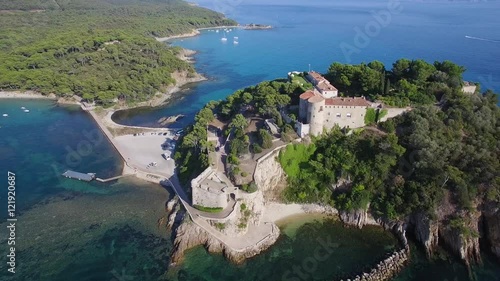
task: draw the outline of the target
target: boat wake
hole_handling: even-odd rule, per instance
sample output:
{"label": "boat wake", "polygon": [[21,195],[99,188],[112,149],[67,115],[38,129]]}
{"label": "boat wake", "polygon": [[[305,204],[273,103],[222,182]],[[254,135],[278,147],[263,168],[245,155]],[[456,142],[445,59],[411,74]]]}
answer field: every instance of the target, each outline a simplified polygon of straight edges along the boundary
{"label": "boat wake", "polygon": [[484,41],[496,43],[500,43],[500,40],[495,40],[483,38],[478,37],[468,36],[466,34],[465,38],[470,39]]}

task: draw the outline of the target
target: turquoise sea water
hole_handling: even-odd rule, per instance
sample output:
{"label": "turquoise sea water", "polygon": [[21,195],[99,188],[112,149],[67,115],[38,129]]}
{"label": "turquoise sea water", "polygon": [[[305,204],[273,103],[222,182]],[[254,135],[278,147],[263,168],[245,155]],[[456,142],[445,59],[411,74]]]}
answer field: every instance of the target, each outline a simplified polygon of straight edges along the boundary
{"label": "turquoise sea water", "polygon": [[[313,69],[325,73],[332,62],[356,63],[380,60],[389,68],[394,61],[400,58],[424,59],[430,62],[438,60],[449,60],[466,67],[465,79],[480,82],[484,89],[490,88],[500,91],[500,1],[482,2],[424,2],[392,1],[399,4],[400,13],[390,13],[390,19],[385,20],[378,33],[362,44],[356,45],[357,28],[363,30],[375,19],[372,13],[386,13],[389,1],[368,0],[346,1],[289,1],[285,2],[270,0],[267,4],[249,5],[255,1],[206,1],[201,3],[207,7],[220,9],[241,23],[260,23],[273,25],[275,29],[262,31],[236,29],[227,34],[228,43],[221,43],[222,33],[203,31],[201,36],[176,40],[172,44],[197,51],[195,68],[211,80],[196,85],[179,96],[183,98],[163,108],[134,110],[116,114],[115,120],[123,124],[144,125],[156,125],[156,120],[165,116],[185,114],[189,117],[172,126],[178,127],[191,123],[193,114],[209,101],[221,99],[241,88],[267,80],[286,77],[289,71]],[[357,52],[347,57],[342,50],[343,43],[357,48]],[[233,44],[233,36],[238,36],[238,45]]]}
{"label": "turquoise sea water", "polygon": [[[84,150],[84,141],[99,140],[99,132],[88,115],[73,107],[60,107],[48,101],[0,100],[0,112],[8,113],[9,117],[0,119],[0,142],[1,154],[0,169],[4,175],[10,170],[17,174],[17,226],[16,231],[17,275],[6,274],[6,263],[0,263],[0,280],[32,280],[36,281],[71,280],[115,281],[133,280],[334,280],[357,274],[382,258],[397,246],[394,237],[378,228],[366,228],[362,230],[344,228],[338,223],[327,221],[314,222],[304,219],[294,219],[292,223],[285,224],[279,242],[269,250],[239,266],[231,265],[219,255],[210,255],[200,247],[188,252],[184,264],[176,269],[168,270],[169,254],[172,248],[171,233],[156,223],[165,215],[165,202],[172,196],[160,186],[132,179],[109,184],[87,183],[63,179],[59,173],[65,169],[97,172],[99,176],[112,176],[121,169],[120,159],[107,141],[97,142],[90,151]],[[400,281],[441,280],[468,281],[466,268],[459,262],[444,255],[431,263],[426,260],[419,249],[414,249],[413,263],[396,279]],[[485,256],[485,266],[474,271],[479,281],[491,281],[500,276],[500,268]],[[322,244],[318,239],[331,242],[331,253],[324,262],[303,265]],[[6,252],[6,222],[0,224],[0,250]],[[293,272],[296,267],[310,270],[314,277],[301,278]],[[31,113],[22,113],[21,106],[29,108]],[[0,199],[5,206],[6,197],[0,193]],[[79,158],[70,152],[76,151]],[[2,211],[2,222],[6,214]]]}
{"label": "turquoise sea water", "polygon": [[[184,265],[177,269],[167,271],[172,243],[169,231],[157,226],[157,220],[164,216],[164,203],[171,195],[162,187],[132,179],[108,184],[86,183],[64,179],[59,175],[66,169],[96,173],[101,177],[113,176],[121,170],[120,158],[87,114],[74,107],[60,107],[49,101],[17,100],[0,100],[0,114],[8,113],[9,117],[0,117],[0,172],[13,171],[17,174],[17,242],[18,266],[16,275],[7,274],[5,261],[0,259],[0,280],[76,280],[115,281],[138,280],[284,280],[284,274],[303,263],[319,245],[318,238],[335,235],[335,252],[313,272],[317,278],[298,278],[298,280],[332,280],[356,273],[374,263],[393,248],[396,240],[376,227],[362,230],[345,229],[334,223],[311,222],[300,228],[304,221],[284,227],[284,234],[274,248],[240,266],[231,265],[219,255],[209,255],[201,247],[188,252]],[[287,71],[313,69],[324,72],[333,60],[347,62],[338,45],[343,42],[352,42],[355,35],[352,28],[364,25],[371,20],[369,11],[383,9],[385,2],[317,1],[291,1],[286,4],[248,5],[246,1],[227,1],[221,6],[221,1],[207,2],[208,8],[214,4],[242,23],[255,22],[275,25],[276,29],[265,31],[235,30],[228,34],[228,44],[220,43],[221,34],[205,31],[202,36],[174,41],[175,45],[197,50],[196,68],[211,79],[182,93],[182,98],[162,109],[125,111],[118,119],[125,124],[151,125],[161,117],[181,113],[189,115],[175,127],[189,123],[194,113],[210,100],[223,98],[237,89],[269,79],[286,76]],[[377,59],[387,64],[400,57],[453,60],[469,68],[466,78],[500,89],[499,62],[499,2],[452,2],[430,3],[402,2],[404,10],[351,60],[355,63]],[[469,279],[465,267],[458,261],[443,254],[430,262],[415,248],[412,263],[396,280],[401,281],[464,281]],[[500,267],[485,255],[485,265],[474,270],[477,281],[499,281]],[[0,213],[0,248],[3,257],[6,251],[5,210]],[[0,206],[6,206],[6,192],[0,192]],[[233,36],[239,37],[237,46],[232,43]],[[22,113],[21,106],[30,109],[30,113]]]}

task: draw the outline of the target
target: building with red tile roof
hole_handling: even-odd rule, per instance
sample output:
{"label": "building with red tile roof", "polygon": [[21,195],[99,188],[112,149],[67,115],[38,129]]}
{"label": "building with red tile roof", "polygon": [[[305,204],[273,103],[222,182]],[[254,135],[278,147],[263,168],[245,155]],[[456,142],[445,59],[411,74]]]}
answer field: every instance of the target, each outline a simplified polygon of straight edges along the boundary
{"label": "building with red tile roof", "polygon": [[338,96],[338,90],[325,78],[320,74],[314,71],[311,71],[307,74],[306,78],[312,83],[315,88],[322,96],[326,98],[330,98]]}

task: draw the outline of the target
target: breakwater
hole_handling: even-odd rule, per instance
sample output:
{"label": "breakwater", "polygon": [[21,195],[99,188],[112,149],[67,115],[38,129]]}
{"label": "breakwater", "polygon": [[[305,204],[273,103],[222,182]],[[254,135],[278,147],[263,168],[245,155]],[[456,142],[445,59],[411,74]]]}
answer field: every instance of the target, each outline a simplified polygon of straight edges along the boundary
{"label": "breakwater", "polygon": [[401,243],[402,248],[398,250],[393,252],[390,256],[381,261],[372,268],[369,272],[365,272],[351,279],[341,280],[342,281],[382,281],[387,280],[393,277],[399,273],[407,264],[410,258],[410,248],[407,241],[404,228],[400,225],[396,225],[394,228],[395,233],[398,237]]}
{"label": "breakwater", "polygon": [[362,273],[361,275],[357,275],[354,279],[346,279],[346,281],[378,281],[387,280],[393,277],[401,271],[405,266],[409,259],[410,252],[409,247],[400,250],[393,253],[392,255],[380,262],[367,273]]}

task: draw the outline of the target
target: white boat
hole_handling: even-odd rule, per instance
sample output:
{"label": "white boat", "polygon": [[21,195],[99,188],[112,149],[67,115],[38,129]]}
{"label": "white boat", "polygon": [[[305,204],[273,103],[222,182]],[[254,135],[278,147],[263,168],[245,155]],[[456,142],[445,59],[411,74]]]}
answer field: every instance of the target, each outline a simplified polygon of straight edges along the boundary
{"label": "white boat", "polygon": [[27,109],[25,109],[24,112],[29,113],[27,112],[31,112]]}
{"label": "white boat", "polygon": [[25,107],[21,107],[22,110],[27,109]]}
{"label": "white boat", "polygon": [[219,30],[217,28],[216,33],[219,33]]}
{"label": "white boat", "polygon": [[240,38],[235,36],[234,39],[234,40],[238,40]]}
{"label": "white boat", "polygon": [[8,114],[3,114],[3,117],[8,117]]}
{"label": "white boat", "polygon": [[239,44],[239,43],[236,39],[235,41],[234,39],[233,44]]}
{"label": "white boat", "polygon": [[226,34],[224,32],[224,35],[221,39],[221,41],[226,42],[227,40]]}

